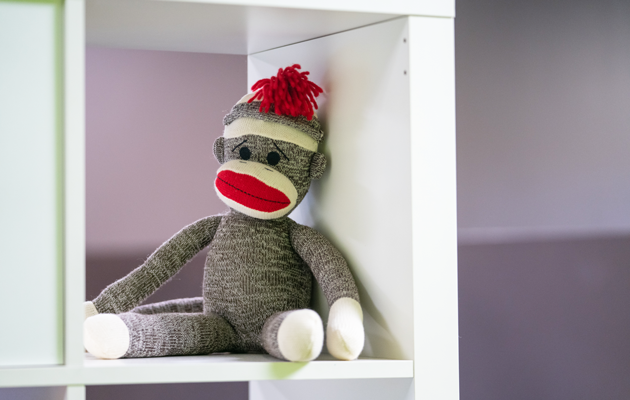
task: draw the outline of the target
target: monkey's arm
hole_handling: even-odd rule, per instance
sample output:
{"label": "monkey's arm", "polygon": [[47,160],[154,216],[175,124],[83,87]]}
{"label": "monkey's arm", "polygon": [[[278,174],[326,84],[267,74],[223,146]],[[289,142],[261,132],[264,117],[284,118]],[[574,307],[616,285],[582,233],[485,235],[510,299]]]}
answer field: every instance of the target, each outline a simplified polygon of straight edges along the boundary
{"label": "monkey's arm", "polygon": [[211,216],[199,220],[185,227],[162,245],[140,266],[123,278],[113,283],[103,290],[99,296],[91,302],[86,303],[86,317],[99,313],[113,313],[117,314],[129,311],[149,296],[174,275],[192,258],[212,241],[222,216]]}
{"label": "monkey's arm", "polygon": [[363,348],[364,342],[363,316],[356,285],[345,260],[339,251],[322,235],[313,229],[292,222],[290,235],[293,248],[312,270],[326,297],[330,310],[326,333],[327,348],[332,355],[339,359],[350,360],[357,358]]}

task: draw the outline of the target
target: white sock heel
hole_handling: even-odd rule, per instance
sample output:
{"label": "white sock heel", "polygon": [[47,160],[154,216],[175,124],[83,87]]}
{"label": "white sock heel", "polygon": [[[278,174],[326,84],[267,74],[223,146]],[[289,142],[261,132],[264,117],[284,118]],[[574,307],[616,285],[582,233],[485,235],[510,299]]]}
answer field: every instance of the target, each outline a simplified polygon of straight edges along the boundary
{"label": "white sock heel", "polygon": [[323,324],[318,314],[312,310],[305,309],[292,312],[282,322],[278,331],[278,347],[281,353],[287,360],[301,362],[310,361],[318,357],[322,350],[324,338]]}
{"label": "white sock heel", "polygon": [[129,330],[120,317],[114,314],[99,314],[86,319],[84,323],[84,345],[88,352],[99,358],[108,359],[116,359],[122,357],[129,350],[130,336]]}

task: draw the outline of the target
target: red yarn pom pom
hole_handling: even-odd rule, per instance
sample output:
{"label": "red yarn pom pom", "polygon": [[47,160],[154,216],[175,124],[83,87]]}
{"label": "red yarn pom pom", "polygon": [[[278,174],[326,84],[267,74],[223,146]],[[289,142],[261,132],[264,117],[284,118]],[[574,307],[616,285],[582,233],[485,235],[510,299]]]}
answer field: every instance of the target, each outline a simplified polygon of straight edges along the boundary
{"label": "red yarn pom pom", "polygon": [[262,99],[259,112],[269,112],[271,106],[273,103],[275,112],[277,115],[289,115],[295,117],[302,115],[311,120],[314,114],[314,109],[318,108],[315,98],[321,93],[323,93],[323,89],[314,83],[308,80],[309,71],[299,72],[298,70],[302,67],[298,64],[293,65],[279,70],[277,76],[257,81],[251,88],[252,91],[257,91],[253,97],[247,103]]}

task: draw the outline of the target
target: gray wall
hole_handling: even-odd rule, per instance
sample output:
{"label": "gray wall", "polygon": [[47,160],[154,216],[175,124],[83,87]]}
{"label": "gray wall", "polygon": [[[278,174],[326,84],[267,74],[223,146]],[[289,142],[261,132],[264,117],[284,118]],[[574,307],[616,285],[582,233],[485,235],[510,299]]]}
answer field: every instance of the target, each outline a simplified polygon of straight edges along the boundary
{"label": "gray wall", "polygon": [[223,133],[222,118],[246,91],[246,56],[174,52],[127,50],[88,47],[86,64],[87,126],[87,253],[132,252],[154,248],[187,224],[226,208],[215,195],[213,185],[215,171],[219,165],[212,154],[212,141]]}
{"label": "gray wall", "polygon": [[493,238],[508,235],[521,237],[583,235],[630,233],[630,187],[627,183],[630,175],[630,2],[626,0],[532,0],[528,1],[462,0],[457,3],[456,37],[459,226],[462,240],[475,239],[475,235],[494,234]]}
{"label": "gray wall", "polygon": [[461,399],[466,400],[575,399],[630,399],[630,203],[630,1],[535,1],[463,0],[458,2],[456,23],[458,171],[460,336]]}
{"label": "gray wall", "polygon": [[621,400],[630,398],[630,236],[474,245],[459,246],[460,382],[462,400]]}

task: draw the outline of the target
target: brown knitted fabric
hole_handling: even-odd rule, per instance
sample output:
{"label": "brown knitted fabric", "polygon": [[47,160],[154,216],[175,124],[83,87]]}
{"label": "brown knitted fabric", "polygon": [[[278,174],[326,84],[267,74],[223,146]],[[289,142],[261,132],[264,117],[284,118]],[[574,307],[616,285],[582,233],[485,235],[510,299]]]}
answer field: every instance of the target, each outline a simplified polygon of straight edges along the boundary
{"label": "brown knitted fabric", "polygon": [[[287,311],[308,308],[311,299],[312,269],[331,306],[337,298],[348,297],[358,300],[358,291],[343,257],[325,238],[312,229],[298,224],[286,217],[273,220],[260,220],[232,210],[226,215],[205,218],[183,229],[150,256],[144,264],[122,279],[107,287],[94,301],[97,311],[119,313],[131,332],[130,350],[124,357],[145,357],[182,354],[204,354],[221,351],[250,352],[269,352],[278,358],[277,331],[282,317]],[[132,313],[127,313],[179,270],[184,263],[207,245],[209,250],[204,272],[203,313],[200,313],[200,298],[174,300],[135,308]]]}
{"label": "brown knitted fabric", "polygon": [[130,330],[130,346],[124,357],[145,357],[204,354],[218,352],[233,351],[237,338],[233,329],[223,318],[211,313],[169,313],[145,315],[134,313],[124,313],[119,315]]}
{"label": "brown knitted fabric", "polygon": [[229,125],[235,120],[239,118],[252,118],[280,124],[294,128],[303,132],[318,142],[322,140],[324,133],[320,123],[316,117],[309,121],[302,115],[295,117],[284,115],[277,115],[273,103],[270,107],[269,112],[259,112],[261,101],[255,101],[251,103],[238,103],[232,108],[231,112],[224,117],[223,123],[225,126]]}
{"label": "brown knitted fabric", "polygon": [[[276,145],[281,149],[284,154],[281,160],[278,164],[273,166],[274,169],[287,177],[296,188],[298,195],[296,206],[302,201],[308,190],[311,182],[310,171],[311,161],[316,153],[305,149],[293,144],[256,135],[245,135],[235,138],[225,138],[223,145],[224,149],[223,162],[241,159],[238,150],[234,151],[233,149],[244,141],[246,141],[241,147],[249,147],[252,151],[249,161],[267,164],[267,155],[273,151],[278,151]],[[285,156],[292,162],[286,162]]]}
{"label": "brown knitted fabric", "polygon": [[153,293],[183,267],[188,261],[209,244],[214,236],[222,216],[211,216],[199,220],[192,224],[188,225],[161,246],[147,259],[145,263],[123,278],[106,287],[99,296],[92,301],[99,313],[121,313],[129,311]]}
{"label": "brown knitted fabric", "polygon": [[188,298],[171,300],[139,306],[131,310],[131,312],[142,314],[176,313],[199,313],[203,312],[203,297],[196,297],[194,298]]}
{"label": "brown knitted fabric", "polygon": [[240,340],[240,351],[249,352],[264,352],[261,336],[263,326],[267,319],[275,313],[296,309],[308,308],[310,302],[312,283],[312,275],[308,267],[292,248],[289,233],[290,220],[286,217],[274,220],[262,220],[250,217],[236,211],[232,211],[224,217],[210,246],[206,266],[204,280],[204,310],[214,312],[223,317],[233,326]]}
{"label": "brown knitted fabric", "polygon": [[357,287],[344,258],[341,254],[325,237],[315,230],[311,228],[289,220],[290,235],[292,246],[304,262],[309,265],[324,293],[329,306],[332,306],[337,299],[345,297],[349,297],[359,302],[359,297]]}

